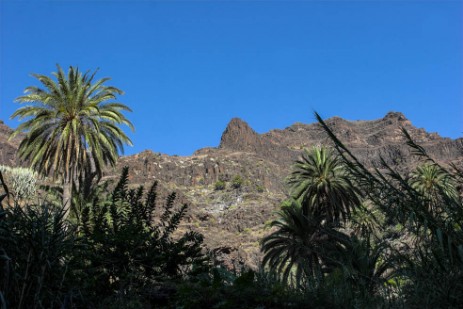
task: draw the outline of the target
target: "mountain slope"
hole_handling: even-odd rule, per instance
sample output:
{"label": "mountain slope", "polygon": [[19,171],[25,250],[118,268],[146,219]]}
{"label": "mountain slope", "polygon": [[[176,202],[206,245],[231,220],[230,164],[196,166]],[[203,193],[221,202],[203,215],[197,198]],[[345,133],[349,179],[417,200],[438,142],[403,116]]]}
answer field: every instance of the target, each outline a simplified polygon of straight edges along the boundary
{"label": "mountain slope", "polygon": [[[284,180],[289,173],[291,164],[297,159],[304,147],[312,147],[316,145],[329,145],[331,142],[319,124],[295,124],[282,130],[273,130],[264,134],[258,134],[243,120],[234,117],[223,132],[219,147],[200,149],[191,156],[183,157],[169,156],[146,151],[136,155],[121,158],[116,171],[127,165],[131,168],[134,183],[146,184],[152,180],[157,179],[169,189],[178,191],[191,205],[191,216],[188,226],[205,234],[207,243],[217,256],[230,266],[238,267],[242,262],[254,267],[259,257],[258,242],[268,231],[266,225],[271,219],[280,202],[287,197]],[[432,157],[443,163],[453,162],[461,162],[463,158],[463,139],[451,140],[415,127],[401,113],[391,112],[381,119],[370,121],[347,121],[337,117],[331,118],[326,121],[336,134],[366,166],[381,168],[380,157],[384,158],[387,163],[405,173],[415,166],[416,162],[405,143],[401,128],[405,128],[416,141],[426,149]],[[233,188],[232,183],[233,178],[238,176],[242,178],[243,182],[240,188]],[[214,184],[220,180],[226,183],[225,190],[214,190]]]}
{"label": "mountain slope", "polygon": [[[130,166],[130,180],[133,185],[141,184],[147,186],[154,180],[158,180],[164,192],[177,191],[182,202],[187,202],[191,205],[188,221],[182,228],[196,230],[204,234],[206,243],[218,260],[231,267],[238,267],[242,264],[255,267],[259,258],[259,240],[269,231],[267,226],[280,202],[287,197],[284,180],[289,173],[291,164],[297,159],[304,147],[312,147],[316,145],[330,145],[331,141],[318,123],[308,124],[296,123],[282,130],[276,129],[263,134],[257,134],[244,120],[233,118],[222,134],[220,145],[216,148],[206,148],[198,150],[192,155],[183,157],[155,153],[148,150],[132,156],[121,157],[116,167],[107,170],[105,179],[116,179],[124,166]],[[416,159],[411,155],[400,128],[405,128],[416,141],[428,151],[431,156],[442,163],[454,162],[463,163],[463,138],[452,140],[417,128],[401,113],[391,112],[381,119],[369,121],[348,121],[338,117],[329,118],[326,122],[334,132],[352,151],[357,157],[369,167],[381,168],[380,157],[384,158],[387,163],[405,173],[416,165]],[[12,130],[0,123],[0,164],[15,165],[14,152],[19,143],[6,141],[6,137]],[[219,181],[225,182],[225,189],[217,191],[214,184]],[[233,179],[242,179],[238,185],[233,186]]]}

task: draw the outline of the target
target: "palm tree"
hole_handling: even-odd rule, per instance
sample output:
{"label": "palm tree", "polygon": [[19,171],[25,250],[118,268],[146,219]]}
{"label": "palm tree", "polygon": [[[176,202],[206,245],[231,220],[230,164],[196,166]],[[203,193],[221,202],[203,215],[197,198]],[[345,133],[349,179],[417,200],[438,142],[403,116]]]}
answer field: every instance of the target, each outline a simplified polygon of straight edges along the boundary
{"label": "palm tree", "polygon": [[381,230],[384,220],[383,216],[379,211],[379,210],[371,205],[371,201],[367,200],[361,203],[358,207],[353,210],[350,220],[349,225],[352,229],[355,235],[359,236],[363,236],[372,235],[376,236],[376,233]]}
{"label": "palm tree", "polygon": [[46,176],[50,175],[61,180],[63,185],[63,203],[67,217],[70,209],[72,188],[82,171],[91,170],[101,176],[103,166],[108,165],[114,166],[119,153],[123,151],[124,144],[132,145],[131,141],[118,125],[126,125],[133,130],[133,124],[123,115],[122,111],[132,111],[125,104],[114,102],[109,102],[124,93],[117,88],[103,85],[110,78],[104,78],[94,81],[96,72],[83,74],[76,68],[70,67],[66,77],[61,67],[57,64],[57,72],[52,73],[56,80],[45,75],[33,74],[45,88],[33,86],[25,89],[25,95],[18,97],[16,102],[29,104],[18,109],[10,118],[27,119],[13,133],[11,138],[20,133],[27,134],[19,146],[18,154],[20,158],[30,162],[32,168]]}
{"label": "palm tree", "polygon": [[[278,229],[266,237],[262,241],[262,245],[261,249],[264,253],[263,263],[264,267],[268,267],[277,274],[281,276],[282,281],[287,283],[300,285],[306,280],[317,279],[321,279],[323,273],[329,271],[332,261],[333,253],[339,252],[340,240],[348,238],[344,234],[331,228],[324,228],[321,224],[320,218],[314,218],[303,214],[301,204],[297,201],[292,199],[283,203],[281,209],[278,213],[278,218],[271,223],[271,226]],[[294,274],[295,278],[291,278]]]}
{"label": "palm tree", "polygon": [[410,180],[410,185],[427,200],[428,206],[428,210],[433,214],[437,214],[437,211],[442,210],[437,206],[442,202],[442,198],[453,199],[458,199],[458,194],[454,180],[451,178],[449,174],[436,164],[426,163],[418,167],[412,172]]}
{"label": "palm tree", "polygon": [[290,192],[291,196],[299,201],[303,207],[304,214],[312,213],[316,216],[322,216],[326,218],[327,222],[334,223],[338,223],[341,219],[345,221],[353,208],[360,204],[359,196],[360,192],[353,184],[345,167],[340,160],[327,149],[322,147],[318,147],[309,152],[306,148],[300,159],[295,162],[292,172],[287,181],[290,187]]}

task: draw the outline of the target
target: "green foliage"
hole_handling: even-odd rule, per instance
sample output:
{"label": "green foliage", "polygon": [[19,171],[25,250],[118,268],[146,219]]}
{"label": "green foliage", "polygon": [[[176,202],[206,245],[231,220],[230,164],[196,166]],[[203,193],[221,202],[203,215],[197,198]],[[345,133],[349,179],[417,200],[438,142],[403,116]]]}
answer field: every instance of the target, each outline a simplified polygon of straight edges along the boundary
{"label": "green foliage", "polygon": [[224,181],[220,180],[219,180],[215,182],[214,186],[214,190],[218,191],[223,190],[224,190],[226,185]]}
{"label": "green foliage", "polygon": [[283,285],[266,272],[256,272],[249,270],[244,270],[239,274],[231,272],[223,268],[214,268],[191,281],[186,281],[180,284],[175,298],[176,308],[194,309],[211,308],[231,309],[238,308],[303,308],[307,302],[304,295]]}
{"label": "green foliage", "polygon": [[329,257],[334,251],[339,250],[340,240],[345,240],[347,236],[329,227],[323,227],[320,223],[320,218],[313,217],[303,214],[302,207],[298,201],[292,200],[287,200],[282,206],[277,219],[270,224],[278,230],[265,237],[262,241],[262,250],[265,254],[262,262],[264,267],[268,267],[280,277],[282,281],[292,285],[301,286],[310,281],[314,282],[320,280],[325,272],[327,272],[332,264]]}
{"label": "green foliage", "polygon": [[369,236],[373,234],[378,237],[385,223],[384,221],[384,217],[381,212],[373,207],[368,207],[367,203],[364,202],[352,212],[348,226],[352,228],[354,233],[363,237]]}
{"label": "green foliage", "polygon": [[[81,200],[82,210],[80,219],[75,225],[65,220],[63,208],[58,208],[52,203],[42,202],[38,205],[14,206],[0,209],[0,303],[13,308],[73,308],[77,307],[136,308],[147,306],[156,306],[163,302],[152,290],[157,286],[162,286],[177,280],[184,280],[205,269],[207,262],[202,246],[202,235],[191,231],[179,233],[178,229],[188,206],[175,207],[176,193],[169,194],[163,207],[157,207],[156,183],[145,193],[142,187],[128,190],[128,169],[125,168],[119,181],[110,193],[107,186],[94,185],[87,199]],[[8,189],[4,184],[0,173],[1,188],[6,192],[0,200],[8,195]]]}
{"label": "green foliage", "polygon": [[341,220],[345,222],[350,214],[351,210],[360,204],[359,196],[360,192],[357,187],[353,185],[351,177],[342,161],[325,148],[314,148],[310,152],[305,149],[301,158],[295,162],[292,168],[292,172],[287,181],[290,187],[290,193],[292,197],[300,202],[303,208],[304,214],[309,214],[318,217],[323,216],[328,222],[339,223]]}
{"label": "green foliage", "polygon": [[109,102],[124,92],[114,87],[104,85],[108,78],[94,80],[96,72],[92,73],[88,72],[83,74],[78,69],[71,66],[66,74],[58,64],[56,73],[52,73],[55,79],[43,75],[33,74],[40,82],[44,88],[33,86],[25,88],[26,94],[17,98],[16,102],[28,104],[13,113],[12,118],[25,119],[12,134],[11,138],[21,133],[25,133],[25,137],[19,145],[18,154],[20,158],[30,163],[33,169],[44,175],[51,175],[55,178],[61,179],[64,186],[63,199],[66,208],[66,215],[70,205],[71,187],[83,172],[95,172],[100,176],[105,165],[114,166],[119,152],[123,152],[123,144],[131,145],[131,141],[118,125],[126,125],[133,129],[131,122],[123,115],[122,111],[132,111],[122,103]]}
{"label": "green foliage", "polygon": [[[73,261],[81,266],[76,269],[86,269],[78,271],[73,275],[80,280],[79,286],[85,286],[85,298],[95,303],[102,297],[115,298],[119,301],[127,301],[130,295],[147,292],[153,285],[178,278],[183,278],[203,267],[206,259],[202,251],[203,236],[193,231],[186,232],[182,235],[174,236],[187,209],[187,204],[179,208],[174,207],[176,196],[174,192],[167,197],[157,220],[156,218],[157,204],[157,183],[155,182],[145,195],[143,187],[135,189],[128,189],[128,168],[124,168],[120,179],[112,193],[102,198],[95,197],[94,201],[83,208],[81,221],[80,250]],[[139,301],[147,302],[156,301],[147,297]]]}
{"label": "green foliage", "polygon": [[44,89],[33,86],[26,88],[26,94],[15,99],[21,103],[29,103],[29,105],[20,108],[11,116],[27,120],[15,130],[13,136],[23,132],[27,134],[25,138],[20,145],[18,154],[23,159],[30,160],[33,168],[45,174],[58,173],[65,179],[73,179],[72,174],[76,170],[84,170],[91,160],[97,171],[101,172],[101,168],[106,164],[114,164],[119,150],[123,149],[123,143],[131,144],[130,140],[117,125],[123,124],[133,127],[120,111],[131,111],[128,107],[120,103],[107,103],[124,92],[114,87],[102,85],[110,78],[104,78],[94,82],[95,73],[87,72],[83,74],[76,68],[70,67],[67,76],[61,67],[57,66],[58,71],[53,74],[57,81],[45,75],[33,74],[43,85]]}
{"label": "green foliage", "polygon": [[[453,164],[449,169],[440,165],[427,155],[424,149],[415,143],[404,129],[403,133],[413,153],[424,161],[407,179],[381,159],[385,172],[367,169],[337,138],[317,115],[320,122],[334,143],[339,155],[334,157],[321,149],[306,152],[301,160],[297,161],[288,180],[294,200],[283,203],[277,219],[271,223],[275,230],[261,241],[264,254],[263,265],[283,283],[289,286],[294,285],[309,297],[312,306],[353,308],[388,307],[439,308],[456,308],[463,303],[463,207],[461,195],[457,189],[463,186],[463,171]],[[360,197],[366,198],[362,203]]]}
{"label": "green foliage", "polygon": [[463,231],[463,202],[460,194],[455,190],[463,185],[463,170],[452,164],[447,169],[433,160],[424,149],[413,141],[407,131],[403,129],[403,133],[413,154],[424,162],[412,175],[410,179],[404,177],[381,159],[385,172],[368,170],[337,138],[318,115],[316,115],[319,121],[335,144],[344,162],[348,167],[350,174],[354,176],[357,186],[363,190],[363,194],[382,212],[391,226],[399,225],[403,227],[402,233],[408,235],[407,250],[397,248],[393,242],[388,243],[388,255],[383,257],[393,268],[397,280],[402,282],[399,296],[407,307],[433,308],[447,308],[460,306],[463,301]]}
{"label": "green foliage", "polygon": [[62,209],[56,209],[53,205],[45,203],[40,205],[21,207],[17,205],[5,209],[4,217],[0,221],[0,242],[2,247],[0,251],[0,279],[1,285],[0,290],[8,307],[17,308],[57,307],[61,307],[68,294],[69,290],[65,281],[69,263],[69,255],[72,251],[73,245],[73,229],[64,224]]}
{"label": "green foliage", "polygon": [[232,180],[231,183],[231,184],[234,189],[238,189],[242,187],[244,181],[242,177],[239,175],[235,175]]}
{"label": "green foliage", "polygon": [[455,181],[449,173],[448,173],[438,165],[429,162],[418,166],[409,179],[410,186],[417,191],[428,203],[428,210],[435,215],[440,215],[438,214],[444,210],[438,206],[443,202],[442,195],[446,198],[455,199],[457,198],[458,194]]}

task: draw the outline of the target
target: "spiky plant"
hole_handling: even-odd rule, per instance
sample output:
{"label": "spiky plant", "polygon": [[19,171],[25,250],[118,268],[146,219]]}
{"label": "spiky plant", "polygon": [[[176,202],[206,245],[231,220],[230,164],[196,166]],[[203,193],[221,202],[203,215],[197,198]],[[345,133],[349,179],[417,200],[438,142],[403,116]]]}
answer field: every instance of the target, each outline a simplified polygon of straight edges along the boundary
{"label": "spiky plant", "polygon": [[96,71],[83,73],[71,66],[67,74],[57,64],[57,72],[51,73],[55,79],[48,76],[37,74],[32,74],[42,84],[43,88],[33,86],[25,88],[25,95],[18,97],[15,101],[28,104],[18,109],[11,117],[21,120],[25,119],[12,134],[11,138],[21,133],[27,134],[19,146],[18,154],[21,159],[28,161],[33,169],[44,175],[50,175],[61,180],[63,185],[63,203],[65,207],[65,216],[69,214],[72,186],[82,171],[88,170],[89,165],[92,170],[100,175],[105,165],[114,165],[119,153],[123,151],[124,144],[132,145],[130,139],[119,126],[126,125],[133,129],[131,122],[124,116],[123,111],[132,111],[127,106],[121,103],[113,102],[117,96],[124,93],[116,87],[103,85],[110,78],[95,79]]}
{"label": "spiky plant", "polygon": [[28,168],[16,167],[12,168],[12,167],[0,165],[0,171],[4,173],[10,186],[11,190],[15,203],[18,203],[20,200],[32,198],[35,194],[37,189],[37,177],[36,173],[32,170]]}
{"label": "spiky plant", "polygon": [[45,202],[37,205],[16,205],[6,208],[0,219],[0,291],[3,295],[6,308],[44,308],[63,307],[63,302],[69,291],[69,287],[66,283],[68,278],[67,274],[69,257],[72,253],[73,245],[73,229],[64,223],[62,209],[58,209],[53,205]]}

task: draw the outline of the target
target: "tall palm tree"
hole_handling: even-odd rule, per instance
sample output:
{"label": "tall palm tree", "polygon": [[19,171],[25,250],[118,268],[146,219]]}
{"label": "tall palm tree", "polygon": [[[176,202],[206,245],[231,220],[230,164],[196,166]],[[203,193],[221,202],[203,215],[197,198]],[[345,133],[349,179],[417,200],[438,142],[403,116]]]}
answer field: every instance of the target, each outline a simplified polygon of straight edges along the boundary
{"label": "tall palm tree", "polygon": [[303,207],[304,214],[312,213],[316,216],[324,216],[328,222],[337,224],[340,220],[345,221],[353,208],[360,204],[360,191],[354,186],[346,169],[342,162],[327,149],[322,147],[316,147],[309,151],[305,149],[300,159],[295,162],[293,169],[287,181],[290,187],[290,192],[291,196],[299,201]]}
{"label": "tall palm tree", "polygon": [[133,124],[123,115],[122,111],[132,111],[127,106],[121,103],[113,102],[117,96],[124,93],[116,87],[103,85],[110,78],[104,78],[94,81],[96,71],[83,73],[71,66],[67,74],[57,64],[57,72],[52,73],[55,79],[44,75],[33,74],[40,82],[44,88],[33,86],[25,89],[25,95],[18,97],[16,101],[27,105],[18,109],[10,118],[27,119],[13,133],[11,138],[20,133],[27,134],[19,146],[18,154],[20,158],[30,162],[32,168],[44,175],[61,179],[63,186],[63,202],[67,216],[70,208],[73,183],[78,179],[82,171],[90,170],[101,176],[103,166],[108,165],[114,166],[119,153],[123,151],[124,144],[132,145],[131,140],[118,125],[126,125],[133,130]]}
{"label": "tall palm tree", "polygon": [[264,267],[268,267],[280,276],[283,282],[299,285],[307,280],[313,279],[317,280],[322,278],[323,273],[329,271],[332,261],[333,254],[340,251],[339,247],[343,240],[347,239],[346,235],[330,227],[324,228],[321,224],[320,219],[309,216],[303,214],[302,207],[298,201],[292,199],[284,202],[278,214],[278,218],[271,223],[272,227],[277,228],[274,232],[262,239],[261,248],[264,254],[263,263]]}
{"label": "tall palm tree", "polygon": [[453,199],[457,199],[458,195],[455,182],[446,171],[436,164],[426,163],[418,167],[412,172],[409,184],[427,200],[428,210],[434,214],[441,210],[438,205],[442,202],[442,198]]}

